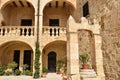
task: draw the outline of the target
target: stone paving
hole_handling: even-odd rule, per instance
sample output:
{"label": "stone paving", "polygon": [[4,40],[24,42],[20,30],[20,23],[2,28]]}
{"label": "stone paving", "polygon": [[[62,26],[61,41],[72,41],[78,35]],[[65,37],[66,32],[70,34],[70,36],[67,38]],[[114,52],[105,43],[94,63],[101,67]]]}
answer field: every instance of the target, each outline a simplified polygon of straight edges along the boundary
{"label": "stone paving", "polygon": [[61,75],[59,75],[55,73],[48,73],[46,77],[47,78],[41,78],[41,80],[62,80],[62,79]]}
{"label": "stone paving", "polygon": [[29,76],[23,76],[25,75],[17,76],[0,76],[0,80],[62,80],[62,79],[61,75],[57,75],[56,73],[48,73],[46,77],[46,78],[37,79],[33,79],[33,77]]}

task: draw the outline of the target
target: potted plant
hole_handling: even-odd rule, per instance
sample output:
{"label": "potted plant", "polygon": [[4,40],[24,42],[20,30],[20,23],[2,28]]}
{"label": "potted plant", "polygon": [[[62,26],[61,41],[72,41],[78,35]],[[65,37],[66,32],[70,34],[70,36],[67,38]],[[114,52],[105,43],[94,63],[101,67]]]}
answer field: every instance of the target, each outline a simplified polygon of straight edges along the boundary
{"label": "potted plant", "polygon": [[89,59],[89,55],[85,53],[84,53],[80,55],[79,56],[80,61],[81,59],[82,65],[82,69],[89,69],[89,65],[87,63]]}
{"label": "potted plant", "polygon": [[17,68],[17,63],[13,61],[14,62],[12,62],[8,64],[8,68],[12,69],[12,74],[14,74],[15,70],[16,66]]}
{"label": "potted plant", "polygon": [[58,62],[57,60],[56,67],[56,73],[59,74],[61,73],[60,70],[62,66],[62,64],[63,62],[59,60]]}
{"label": "potted plant", "polygon": [[23,67],[23,74],[24,76],[25,72],[29,66],[30,65],[24,64]]}
{"label": "potted plant", "polygon": [[46,77],[47,72],[48,74],[48,69],[45,67],[44,66],[42,72],[43,72],[41,76],[42,77]]}

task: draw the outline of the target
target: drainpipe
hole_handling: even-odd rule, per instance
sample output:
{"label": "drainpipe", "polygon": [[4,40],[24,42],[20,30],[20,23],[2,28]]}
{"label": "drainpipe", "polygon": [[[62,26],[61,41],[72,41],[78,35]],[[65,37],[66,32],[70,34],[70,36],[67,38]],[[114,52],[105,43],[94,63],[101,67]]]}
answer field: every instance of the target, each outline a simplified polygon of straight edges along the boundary
{"label": "drainpipe", "polygon": [[40,0],[38,0],[38,7],[37,12],[38,10],[37,15],[37,41],[39,44],[39,12],[40,4]]}

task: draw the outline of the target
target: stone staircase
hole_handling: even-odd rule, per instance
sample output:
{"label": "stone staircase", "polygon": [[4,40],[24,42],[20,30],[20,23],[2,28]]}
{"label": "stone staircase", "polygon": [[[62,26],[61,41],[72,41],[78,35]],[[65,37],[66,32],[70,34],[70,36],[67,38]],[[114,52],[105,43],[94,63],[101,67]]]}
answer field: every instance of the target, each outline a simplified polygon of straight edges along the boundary
{"label": "stone staircase", "polygon": [[92,69],[81,69],[80,73],[81,77],[81,80],[99,80],[97,77],[96,72]]}

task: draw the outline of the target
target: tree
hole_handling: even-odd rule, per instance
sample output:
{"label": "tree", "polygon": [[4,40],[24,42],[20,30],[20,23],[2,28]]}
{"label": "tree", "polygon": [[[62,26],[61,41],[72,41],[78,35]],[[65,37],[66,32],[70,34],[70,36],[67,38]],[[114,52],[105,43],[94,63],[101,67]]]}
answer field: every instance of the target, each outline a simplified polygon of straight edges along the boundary
{"label": "tree", "polygon": [[39,63],[40,57],[40,53],[39,46],[39,42],[36,42],[36,44],[35,57],[34,67],[35,69],[34,78],[39,78],[40,65],[40,61]]}

